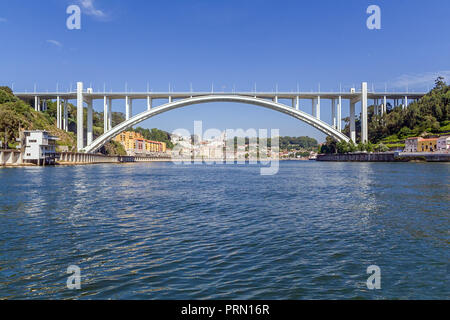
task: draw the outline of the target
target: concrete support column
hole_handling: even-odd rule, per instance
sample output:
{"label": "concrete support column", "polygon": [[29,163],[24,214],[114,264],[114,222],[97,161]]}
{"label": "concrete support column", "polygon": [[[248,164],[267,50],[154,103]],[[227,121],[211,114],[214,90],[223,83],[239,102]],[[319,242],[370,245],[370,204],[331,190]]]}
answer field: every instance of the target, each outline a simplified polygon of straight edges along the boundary
{"label": "concrete support column", "polygon": [[295,109],[298,110],[299,110],[299,100],[300,100],[298,95],[295,99]]}
{"label": "concrete support column", "polygon": [[336,129],[337,128],[336,111],[336,103],[335,99],[331,99],[331,104],[332,102],[331,109],[331,121],[332,127]]}
{"label": "concrete support column", "polygon": [[77,147],[78,151],[81,151],[84,147],[84,143],[83,122],[83,83],[81,82],[77,82]]}
{"label": "concrete support column", "polygon": [[173,99],[172,100],[172,96],[169,96],[168,98],[168,102],[171,103],[172,103]]}
{"label": "concrete support column", "polygon": [[105,95],[104,97],[104,108],[103,112],[104,124],[104,132],[107,132],[109,130],[108,127],[109,112],[108,105],[107,97]]}
{"label": "concrete support column", "polygon": [[387,109],[387,98],[385,95],[384,98],[383,103],[382,114],[386,113]]}
{"label": "concrete support column", "polygon": [[369,142],[368,141],[368,123],[367,102],[367,82],[363,82],[361,88],[361,139],[363,143]]}
{"label": "concrete support column", "polygon": [[355,103],[352,101],[350,101],[350,138],[355,144],[356,142],[356,138],[355,121]]}
{"label": "concrete support column", "polygon": [[338,99],[337,110],[337,129],[340,133],[342,129],[342,99],[340,95]]}
{"label": "concrete support column", "polygon": [[112,128],[112,98],[109,98],[108,105],[108,130],[111,130]]}
{"label": "concrete support column", "polygon": [[313,98],[312,101],[312,111],[311,113],[313,117],[316,117],[316,101],[314,100],[317,100]]}
{"label": "concrete support column", "polygon": [[61,109],[60,98],[61,97],[57,96],[57,101],[56,105],[57,111],[57,128],[60,129],[61,129],[62,125],[61,127]]}
{"label": "concrete support column", "polygon": [[147,110],[151,110],[152,106],[152,98],[149,96],[147,96]]}
{"label": "concrete support column", "polygon": [[87,114],[87,145],[89,145],[92,143],[93,139],[93,101],[91,98],[88,103]]}
{"label": "concrete support column", "polygon": [[276,96],[273,98],[273,102],[278,103],[278,96]]}
{"label": "concrete support column", "polygon": [[66,131],[68,131],[68,107],[67,103],[68,103],[67,99],[64,99],[63,120],[63,129]]}
{"label": "concrete support column", "polygon": [[40,100],[38,96],[35,96],[35,106],[34,104],[35,111],[39,111],[39,107],[40,101],[38,100]]}
{"label": "concrete support column", "polygon": [[63,103],[64,102],[60,100],[59,105],[60,121],[60,129],[63,129],[64,127],[64,112],[63,107],[64,109]]}
{"label": "concrete support column", "polygon": [[127,96],[126,97],[126,120],[130,119],[132,116],[132,99]]}
{"label": "concrete support column", "polygon": [[408,104],[408,98],[409,97],[405,96],[404,101],[404,109],[407,108]]}
{"label": "concrete support column", "polygon": [[317,97],[316,106],[316,115],[317,119],[320,119],[320,96]]}

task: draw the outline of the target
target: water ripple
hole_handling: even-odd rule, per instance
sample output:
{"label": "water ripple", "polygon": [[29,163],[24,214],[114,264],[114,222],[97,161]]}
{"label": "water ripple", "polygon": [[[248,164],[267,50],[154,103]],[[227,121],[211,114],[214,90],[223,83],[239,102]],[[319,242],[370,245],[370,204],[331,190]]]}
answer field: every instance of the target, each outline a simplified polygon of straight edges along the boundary
{"label": "water ripple", "polygon": [[[258,165],[176,165],[169,163],[32,168],[0,169],[0,299],[12,298],[155,299],[383,299],[401,298],[416,299],[433,298],[448,299],[448,269],[449,221],[449,165],[443,164],[282,162],[279,173],[274,176],[260,176]],[[366,268],[373,263],[382,268],[382,290],[373,291],[366,288]],[[81,290],[66,289],[68,265],[79,265],[82,275]]]}

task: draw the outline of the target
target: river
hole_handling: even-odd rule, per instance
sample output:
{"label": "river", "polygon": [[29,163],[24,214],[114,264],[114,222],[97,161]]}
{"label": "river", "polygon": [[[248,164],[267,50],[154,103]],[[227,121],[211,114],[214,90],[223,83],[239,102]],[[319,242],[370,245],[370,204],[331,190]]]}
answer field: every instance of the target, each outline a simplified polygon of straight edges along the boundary
{"label": "river", "polygon": [[[71,298],[94,299],[449,299],[448,269],[449,255],[450,198],[449,194],[450,166],[445,163],[329,163],[309,161],[282,161],[277,175],[261,176],[258,165],[148,163],[48,167],[0,168],[0,299],[66,299]],[[82,288],[69,290],[66,285],[68,277],[67,268],[72,265],[80,267]],[[380,267],[380,289],[369,290],[366,284],[370,264]]]}

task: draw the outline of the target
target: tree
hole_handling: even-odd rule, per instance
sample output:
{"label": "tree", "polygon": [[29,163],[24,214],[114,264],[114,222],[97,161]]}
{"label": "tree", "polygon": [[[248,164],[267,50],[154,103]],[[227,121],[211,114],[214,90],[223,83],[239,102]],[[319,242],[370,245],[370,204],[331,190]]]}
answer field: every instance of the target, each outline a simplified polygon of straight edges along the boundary
{"label": "tree", "polygon": [[385,145],[382,143],[379,144],[374,147],[375,151],[380,152],[385,152],[389,151],[389,148]]}
{"label": "tree", "polygon": [[333,138],[330,136],[328,136],[327,135],[325,144],[323,144],[320,148],[320,153],[328,153],[326,154],[332,153],[336,153],[337,149],[337,141]]}
{"label": "tree", "polygon": [[350,150],[349,144],[348,143],[344,141],[341,141],[336,144],[337,152],[340,154],[344,154],[349,152]]}
{"label": "tree", "polygon": [[443,77],[442,76],[438,76],[438,77],[435,81],[435,89],[441,90],[446,87],[446,82],[445,82]]}

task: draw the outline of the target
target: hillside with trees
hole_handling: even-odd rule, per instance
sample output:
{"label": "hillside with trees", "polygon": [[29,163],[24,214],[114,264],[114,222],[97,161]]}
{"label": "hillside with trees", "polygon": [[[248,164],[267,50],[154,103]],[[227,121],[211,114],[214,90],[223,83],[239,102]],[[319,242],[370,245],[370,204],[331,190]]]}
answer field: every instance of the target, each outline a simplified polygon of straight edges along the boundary
{"label": "hillside with trees", "polygon": [[57,142],[58,146],[67,146],[69,150],[76,150],[76,141],[74,133],[61,130],[55,126],[56,121],[47,113],[37,112],[31,107],[23,101],[16,97],[9,87],[0,87],[0,139],[4,145],[11,149],[15,148],[18,144],[16,140],[19,136],[19,129],[30,130],[45,130],[50,132],[59,138]]}
{"label": "hillside with trees", "polygon": [[132,130],[139,133],[146,139],[149,140],[164,142],[166,143],[167,148],[171,149],[173,148],[173,144],[171,141],[171,137],[169,133],[165,131],[157,129],[158,128],[146,129],[141,127],[137,127]]}

